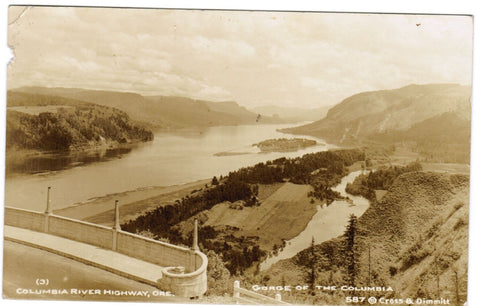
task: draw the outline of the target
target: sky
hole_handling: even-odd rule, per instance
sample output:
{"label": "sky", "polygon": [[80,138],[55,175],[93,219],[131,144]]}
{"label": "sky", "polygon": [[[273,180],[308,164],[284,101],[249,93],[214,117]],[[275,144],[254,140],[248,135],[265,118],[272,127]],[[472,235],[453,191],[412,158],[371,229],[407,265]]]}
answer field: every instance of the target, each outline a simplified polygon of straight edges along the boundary
{"label": "sky", "polygon": [[443,83],[472,84],[472,44],[473,20],[470,16],[326,13],[230,11],[49,7],[13,7],[9,8],[8,42],[14,53],[14,59],[7,68],[7,85],[9,89],[26,86],[68,87],[135,92],[145,95],[185,96],[191,98],[218,101],[233,100],[246,107],[270,105],[312,108],[335,104],[354,94],[365,91],[399,88],[410,84]]}

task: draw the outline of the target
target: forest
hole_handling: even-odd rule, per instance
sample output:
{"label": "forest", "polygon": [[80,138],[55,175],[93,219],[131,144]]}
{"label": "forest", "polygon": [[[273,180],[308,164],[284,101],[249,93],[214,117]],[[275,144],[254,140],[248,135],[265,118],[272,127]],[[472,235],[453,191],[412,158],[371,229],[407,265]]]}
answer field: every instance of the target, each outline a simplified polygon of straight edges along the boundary
{"label": "forest", "polygon": [[285,152],[294,151],[316,145],[318,143],[314,140],[298,138],[289,139],[285,138],[280,138],[278,139],[268,139],[252,145],[252,146],[256,146],[263,152]]}
{"label": "forest", "polygon": [[[185,239],[180,232],[172,227],[219,203],[227,201],[232,202],[243,200],[246,206],[253,205],[262,205],[257,201],[258,189],[258,184],[269,184],[287,181],[298,184],[311,184],[314,188],[314,192],[310,195],[320,200],[333,201],[336,195],[330,188],[337,184],[344,175],[348,172],[347,167],[358,161],[363,161],[366,155],[359,149],[346,149],[345,150],[327,151],[308,154],[293,159],[281,158],[230,172],[226,177],[212,178],[211,184],[197,193],[179,199],[173,204],[161,206],[140,216],[136,219],[122,225],[122,229],[134,233],[145,231],[152,233],[156,238],[167,239],[170,243],[190,245],[191,241],[191,236]],[[199,234],[201,247],[206,250],[212,250],[222,255],[231,274],[241,273],[255,262],[259,262],[266,253],[257,243],[258,237],[235,237],[235,228],[224,229],[222,233],[210,227],[200,227]],[[222,244],[216,238],[221,234],[223,238]]]}
{"label": "forest", "polygon": [[152,132],[132,122],[126,113],[113,108],[90,104],[84,104],[71,107],[58,108],[56,112],[43,112],[36,115],[11,110],[7,110],[6,137],[6,147],[7,151],[14,149],[24,149],[44,151],[55,151],[68,150],[91,147],[91,146],[108,144],[112,142],[121,143],[126,143],[134,141],[149,141],[153,139]]}
{"label": "forest", "polygon": [[375,190],[388,190],[398,176],[404,173],[422,171],[422,167],[420,163],[416,162],[412,162],[405,166],[393,166],[380,168],[375,171],[371,171],[367,174],[362,174],[356,177],[353,183],[348,183],[345,191],[353,195],[360,195],[372,201],[376,200]]}

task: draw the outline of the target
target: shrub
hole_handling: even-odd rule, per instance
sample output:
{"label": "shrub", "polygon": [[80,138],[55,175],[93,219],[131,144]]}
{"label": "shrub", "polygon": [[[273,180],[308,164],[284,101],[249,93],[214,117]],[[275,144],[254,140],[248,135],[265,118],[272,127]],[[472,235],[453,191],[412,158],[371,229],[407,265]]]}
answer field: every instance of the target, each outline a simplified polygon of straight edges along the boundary
{"label": "shrub", "polygon": [[396,267],[392,266],[390,266],[389,269],[390,275],[393,276],[397,274],[398,270]]}
{"label": "shrub", "polygon": [[456,223],[453,228],[454,230],[458,230],[459,228],[468,224],[468,222],[463,218],[459,218],[457,222]]}

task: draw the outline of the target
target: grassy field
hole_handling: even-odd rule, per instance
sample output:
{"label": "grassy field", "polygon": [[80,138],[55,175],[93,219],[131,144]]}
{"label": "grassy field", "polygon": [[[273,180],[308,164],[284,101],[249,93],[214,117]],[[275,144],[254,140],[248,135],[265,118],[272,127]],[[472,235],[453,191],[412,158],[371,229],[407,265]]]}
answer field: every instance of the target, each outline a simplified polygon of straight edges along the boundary
{"label": "grassy field", "polygon": [[[290,239],[298,235],[306,226],[316,212],[316,204],[311,204],[307,193],[313,189],[310,185],[300,185],[289,183],[281,183],[283,184],[264,185],[260,186],[259,197],[261,202],[261,206],[245,207],[242,210],[230,208],[230,203],[221,203],[216,205],[211,209],[201,213],[200,219],[204,222],[203,226],[212,226],[216,228],[221,228],[227,226],[238,227],[239,229],[234,236],[256,236],[260,237],[259,244],[262,248],[271,249],[274,244],[280,245],[283,239]],[[187,224],[192,222],[186,221]],[[181,227],[189,227],[180,225]]]}

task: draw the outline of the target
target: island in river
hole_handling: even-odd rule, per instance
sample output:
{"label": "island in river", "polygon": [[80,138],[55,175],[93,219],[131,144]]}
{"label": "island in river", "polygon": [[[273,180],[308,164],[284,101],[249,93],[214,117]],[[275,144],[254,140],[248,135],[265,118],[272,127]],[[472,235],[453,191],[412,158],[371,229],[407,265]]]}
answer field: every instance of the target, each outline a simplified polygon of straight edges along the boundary
{"label": "island in river", "polygon": [[308,147],[317,145],[317,142],[315,140],[300,138],[293,138],[289,139],[285,138],[280,138],[278,139],[270,139],[251,145],[257,147],[263,152],[291,152],[306,148]]}

